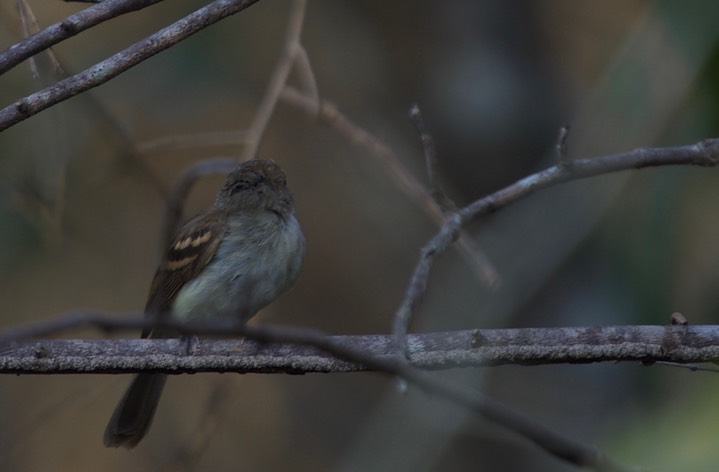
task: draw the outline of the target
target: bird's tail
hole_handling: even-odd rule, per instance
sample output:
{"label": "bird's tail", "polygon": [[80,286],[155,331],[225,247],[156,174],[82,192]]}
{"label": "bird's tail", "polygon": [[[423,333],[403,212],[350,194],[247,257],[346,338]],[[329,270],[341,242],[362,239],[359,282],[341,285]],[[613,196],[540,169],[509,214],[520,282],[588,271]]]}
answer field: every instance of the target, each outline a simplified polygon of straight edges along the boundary
{"label": "bird's tail", "polygon": [[145,435],[151,424],[165,383],[167,376],[163,374],[138,374],[134,378],[115,410],[107,426],[104,436],[104,446],[109,447],[119,447],[132,448],[136,446]]}

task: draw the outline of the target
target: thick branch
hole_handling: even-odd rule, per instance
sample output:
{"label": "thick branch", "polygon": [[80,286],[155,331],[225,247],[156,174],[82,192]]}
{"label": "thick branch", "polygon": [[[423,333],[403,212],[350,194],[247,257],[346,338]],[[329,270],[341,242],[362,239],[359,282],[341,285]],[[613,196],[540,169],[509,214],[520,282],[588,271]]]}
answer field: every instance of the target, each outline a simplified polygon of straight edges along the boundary
{"label": "thick branch", "polygon": [[[689,363],[710,362],[719,358],[719,326],[611,326],[607,327],[530,328],[522,329],[471,330],[408,335],[408,344],[411,364],[426,369],[439,369],[514,364],[523,365],[628,361]],[[358,362],[350,362],[308,345],[289,343],[268,343],[247,339],[208,339],[192,341],[176,339],[149,339],[77,340],[31,340],[14,342],[0,349],[0,373],[32,374],[164,372],[175,374],[205,372],[272,373],[282,372],[295,373],[341,373],[376,369]],[[348,348],[369,358],[390,361],[394,355],[392,335],[358,335],[354,336],[327,336],[328,344]],[[303,331],[285,331],[301,337],[307,334]]]}

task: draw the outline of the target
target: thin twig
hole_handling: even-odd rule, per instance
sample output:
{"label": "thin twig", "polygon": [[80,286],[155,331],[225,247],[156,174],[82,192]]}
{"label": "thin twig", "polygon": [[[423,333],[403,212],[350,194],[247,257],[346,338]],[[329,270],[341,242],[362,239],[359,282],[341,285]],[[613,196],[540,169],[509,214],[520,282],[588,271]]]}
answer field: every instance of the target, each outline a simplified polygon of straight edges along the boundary
{"label": "thin twig", "polygon": [[306,0],[294,0],[291,8],[283,52],[276,64],[260,104],[256,112],[252,123],[247,131],[248,139],[242,155],[241,161],[255,158],[258,150],[260,141],[268,124],[291,71],[300,47],[300,41],[306,6]]}
{"label": "thin twig", "polygon": [[441,183],[440,177],[439,162],[436,153],[436,148],[434,140],[432,136],[427,130],[418,104],[413,104],[410,109],[409,116],[410,120],[418,132],[424,153],[427,171],[430,183],[430,193],[444,215],[454,212],[457,208],[456,205],[447,195]]}
{"label": "thin twig", "polygon": [[567,142],[569,134],[569,125],[563,124],[559,129],[557,141],[556,145],[557,155],[560,163],[566,163],[568,159],[567,150]]}
{"label": "thin twig", "polygon": [[0,132],[32,116],[49,107],[106,82],[147,59],[181,41],[203,29],[256,3],[259,0],[216,0],[163,29],[83,71],[44,89],[21,99],[0,111]]}
{"label": "thin twig", "polygon": [[719,138],[704,139],[696,144],[670,147],[638,148],[630,151],[592,158],[572,160],[571,170],[558,166],[553,166],[542,171],[531,175],[486,197],[480,199],[459,210],[462,225],[479,217],[492,213],[532,194],[539,190],[562,183],[626,170],[675,165],[690,165],[706,167],[716,167],[719,163]]}
{"label": "thin twig", "polygon": [[[35,17],[30,7],[25,0],[17,0],[17,7],[21,21],[23,36],[26,38],[39,30],[38,25]],[[29,58],[29,67],[31,74],[34,79],[39,79],[40,76],[37,64],[34,57]]]}
{"label": "thin twig", "polygon": [[299,44],[296,52],[295,69],[304,94],[314,105],[309,111],[308,109],[309,114],[316,117],[319,114],[321,106],[319,92],[315,77],[310,64],[309,57],[303,45]]}

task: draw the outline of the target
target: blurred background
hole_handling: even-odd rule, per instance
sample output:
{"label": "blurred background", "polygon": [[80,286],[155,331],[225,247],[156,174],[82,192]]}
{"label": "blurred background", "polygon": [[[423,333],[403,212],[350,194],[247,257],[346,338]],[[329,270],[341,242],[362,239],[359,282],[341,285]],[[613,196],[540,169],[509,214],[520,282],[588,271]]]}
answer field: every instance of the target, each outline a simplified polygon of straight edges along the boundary
{"label": "blurred background", "polygon": [[[607,0],[391,2],[311,0],[302,36],[322,95],[356,123],[384,142],[421,182],[426,182],[421,146],[406,116],[411,103],[419,102],[436,143],[447,191],[462,205],[556,162],[555,144],[560,125],[569,123],[568,157],[590,157],[646,146],[687,144],[719,134],[718,3],[707,0],[688,3]],[[164,196],[182,170],[202,158],[241,156],[242,144],[216,141],[198,147],[151,147],[160,139],[247,129],[282,48],[290,2],[263,1],[156,56],[106,84],[0,133],[0,327],[42,321],[81,307],[106,312],[140,312],[159,257]],[[10,471],[60,470],[437,471],[456,470],[575,471],[509,432],[412,388],[402,397],[391,379],[378,375],[201,375],[171,377],[151,432],[134,451],[104,449],[103,430],[129,376],[0,376],[0,468]],[[710,168],[675,167],[637,171],[582,180],[542,192],[467,228],[502,277],[500,287],[488,288],[458,251],[451,251],[438,262],[413,330],[668,323],[671,312],[680,311],[694,324],[715,323],[719,316],[719,174]],[[260,156],[276,160],[286,171],[310,249],[296,289],[256,317],[258,321],[313,327],[337,334],[386,333],[422,246],[437,228],[424,211],[395,184],[389,170],[369,152],[290,104],[280,103],[261,143]],[[580,366],[504,367],[443,372],[446,377],[481,390],[579,441],[595,444],[619,461],[661,471],[712,471],[719,460],[718,376],[667,367],[609,364]],[[204,1],[163,3],[108,22],[57,45],[53,51],[68,73],[79,72],[203,5]],[[0,77],[0,107],[58,80],[46,55],[38,57],[36,78],[26,62]],[[16,1],[0,3],[0,47],[5,49],[23,37]],[[27,0],[42,28],[84,8],[80,4]],[[186,203],[187,217],[210,203],[223,178],[203,178]],[[87,329],[69,337],[101,337]]]}

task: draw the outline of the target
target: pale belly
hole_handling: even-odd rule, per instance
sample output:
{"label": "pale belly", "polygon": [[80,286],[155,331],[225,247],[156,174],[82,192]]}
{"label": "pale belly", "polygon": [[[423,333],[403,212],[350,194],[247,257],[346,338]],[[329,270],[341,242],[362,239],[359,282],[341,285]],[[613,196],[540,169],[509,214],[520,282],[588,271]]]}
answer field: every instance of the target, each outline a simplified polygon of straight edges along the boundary
{"label": "pale belly", "polygon": [[304,254],[305,244],[299,225],[293,217],[287,223],[285,230],[278,233],[278,237],[261,241],[249,241],[245,240],[231,241],[224,240],[218,249],[217,255],[196,279],[185,285],[178,294],[173,304],[173,317],[186,321],[206,318],[217,319],[236,319],[241,322],[246,320],[291,288],[297,278]]}

